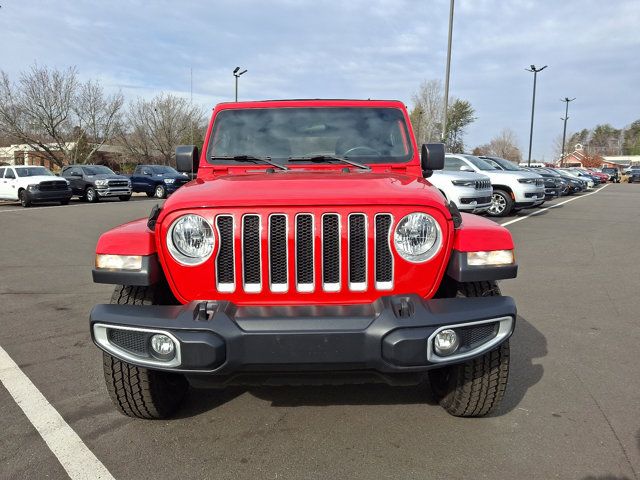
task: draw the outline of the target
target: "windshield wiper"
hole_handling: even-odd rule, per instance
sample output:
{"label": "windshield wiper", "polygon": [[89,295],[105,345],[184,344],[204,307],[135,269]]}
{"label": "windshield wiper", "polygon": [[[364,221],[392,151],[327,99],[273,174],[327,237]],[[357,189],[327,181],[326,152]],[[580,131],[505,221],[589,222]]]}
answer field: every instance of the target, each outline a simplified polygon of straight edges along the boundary
{"label": "windshield wiper", "polygon": [[256,163],[260,162],[268,164],[283,170],[289,170],[286,166],[273,161],[272,161],[270,157],[261,157],[249,155],[222,156],[215,156],[215,155],[211,157],[211,160],[232,160],[240,162],[251,162]]}
{"label": "windshield wiper", "polygon": [[368,165],[353,161],[343,157],[331,155],[315,155],[317,156],[303,157],[289,157],[289,161],[294,162],[301,162],[305,161],[316,162],[322,162],[339,161],[359,168],[367,170],[372,170]]}

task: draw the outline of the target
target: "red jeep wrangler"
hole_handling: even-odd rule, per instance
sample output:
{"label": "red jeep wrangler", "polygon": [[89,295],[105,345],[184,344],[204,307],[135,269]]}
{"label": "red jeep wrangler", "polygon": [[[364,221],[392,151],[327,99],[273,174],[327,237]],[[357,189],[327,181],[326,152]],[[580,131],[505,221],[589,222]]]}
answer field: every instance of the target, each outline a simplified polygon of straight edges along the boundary
{"label": "red jeep wrangler", "polygon": [[342,383],[380,381],[395,385],[419,384],[428,378],[434,395],[448,412],[457,416],[482,416],[497,408],[506,388],[509,366],[509,338],[515,327],[516,309],[513,299],[501,296],[496,281],[517,276],[511,233],[489,220],[459,212],[425,179],[445,162],[442,144],[423,145],[419,153],[405,106],[398,101],[296,100],[220,104],[214,109],[201,156],[195,147],[177,147],[177,169],[197,173],[197,178],[179,189],[163,206],[154,208],[149,218],[128,223],[103,234],[98,242],[93,281],[117,285],[110,304],[96,305],[90,315],[91,336],[103,353],[106,385],[116,407],[127,416],[162,419],[177,411],[189,387],[219,387],[230,385]]}

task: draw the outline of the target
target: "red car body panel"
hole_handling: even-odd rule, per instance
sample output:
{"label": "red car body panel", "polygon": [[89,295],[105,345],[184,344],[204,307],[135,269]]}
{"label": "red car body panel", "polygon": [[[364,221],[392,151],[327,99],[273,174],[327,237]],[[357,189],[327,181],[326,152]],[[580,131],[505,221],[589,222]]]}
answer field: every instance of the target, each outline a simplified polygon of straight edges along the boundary
{"label": "red car body panel", "polygon": [[144,256],[156,253],[156,239],[154,234],[147,226],[147,219],[144,218],[124,224],[106,232],[100,236],[96,249],[96,254],[133,255],[140,255]]}
{"label": "red car body panel", "polygon": [[[308,206],[255,208],[240,207],[196,209],[185,211],[174,211],[168,215],[157,230],[160,260],[173,293],[182,302],[200,299],[228,300],[239,305],[264,304],[272,305],[369,303],[382,295],[416,293],[428,298],[434,295],[444,274],[451,251],[453,224],[439,209],[420,205],[402,206],[389,205],[386,209],[365,205],[324,208],[307,204]],[[178,263],[167,251],[165,238],[173,221],[185,213],[197,213],[213,224],[213,217],[217,214],[232,214],[235,219],[235,252],[241,252],[240,217],[248,213],[261,215],[264,224],[269,213],[280,213],[292,216],[298,213],[310,213],[314,216],[315,224],[319,225],[320,216],[325,212],[338,213],[341,218],[341,227],[344,232],[347,227],[347,217],[349,213],[365,213],[371,219],[375,213],[393,213],[393,228],[404,215],[417,211],[423,211],[433,216],[441,227],[444,241],[435,257],[425,263],[412,263],[404,261],[392,248],[394,266],[394,285],[392,289],[384,291],[375,290],[375,284],[373,268],[367,268],[367,290],[360,292],[350,291],[347,284],[348,256],[343,253],[349,251],[345,236],[341,240],[341,289],[336,292],[323,292],[321,267],[322,263],[320,236],[317,230],[314,239],[314,262],[315,290],[309,293],[297,292],[293,280],[296,274],[293,262],[288,262],[289,289],[285,293],[272,293],[269,288],[269,263],[267,254],[261,255],[262,289],[259,293],[246,293],[241,285],[242,273],[240,260],[235,262],[236,290],[232,293],[223,293],[216,290],[215,260],[219,243],[218,234],[214,229],[216,237],[214,251],[210,259],[198,266],[185,266]],[[372,222],[367,223],[367,258],[374,250],[374,235]],[[288,231],[288,252],[294,252],[295,240],[292,229]],[[261,238],[261,252],[267,252],[269,247],[267,238],[264,234]],[[423,279],[418,284],[416,278]]]}
{"label": "red car body panel", "polygon": [[[227,300],[240,305],[281,305],[369,303],[383,295],[416,293],[426,298],[432,297],[439,287],[453,249],[461,251],[478,251],[512,249],[513,243],[509,231],[493,222],[470,214],[462,214],[464,224],[454,231],[451,214],[440,192],[423,178],[419,151],[404,104],[395,101],[329,100],[282,101],[224,103],[216,106],[203,145],[208,145],[217,114],[226,109],[324,107],[393,108],[402,110],[408,131],[412,158],[404,164],[375,164],[367,171],[341,164],[290,164],[288,172],[274,170],[268,165],[255,164],[229,165],[213,164],[208,161],[205,147],[200,157],[198,178],[182,187],[166,201],[157,220],[155,232],[148,230],[145,219],[129,223],[105,233],[98,242],[97,253],[140,255],[157,254],[170,287],[177,299],[184,303],[194,300]],[[442,244],[437,254],[425,263],[411,263],[403,260],[391,246],[394,265],[393,289],[385,291],[376,290],[373,268],[367,272],[367,287],[365,291],[351,291],[346,284],[347,255],[341,256],[342,284],[339,292],[325,292],[322,288],[322,273],[321,240],[317,229],[314,237],[315,255],[314,269],[316,285],[313,292],[306,293],[295,291],[295,266],[288,264],[289,288],[287,292],[275,293],[270,291],[268,277],[269,267],[267,255],[261,255],[262,289],[259,293],[246,293],[241,284],[242,274],[240,262],[235,263],[236,289],[228,294],[216,290],[215,260],[219,243],[218,233],[214,227],[215,244],[212,256],[201,265],[187,266],[179,264],[166,249],[166,236],[173,221],[183,214],[196,213],[207,218],[213,226],[216,214],[231,214],[235,220],[235,252],[241,252],[240,217],[246,213],[259,214],[264,222],[270,213],[283,213],[292,216],[298,213],[311,213],[317,225],[322,213],[340,213],[342,229],[346,227],[348,213],[365,213],[371,219],[375,213],[390,213],[393,217],[391,233],[404,215],[416,211],[426,212],[434,217],[442,230]],[[367,228],[367,252],[374,250],[374,233],[371,220]],[[288,246],[291,253],[295,247],[293,233],[288,233]],[[261,235],[262,252],[269,250],[266,235]],[[344,236],[340,241],[343,251],[349,247]]]}
{"label": "red car body panel", "polygon": [[461,213],[463,219],[461,227],[455,231],[455,236],[453,244],[453,249],[463,252],[500,250],[511,250],[514,248],[512,236],[507,229],[486,218],[467,213]]}

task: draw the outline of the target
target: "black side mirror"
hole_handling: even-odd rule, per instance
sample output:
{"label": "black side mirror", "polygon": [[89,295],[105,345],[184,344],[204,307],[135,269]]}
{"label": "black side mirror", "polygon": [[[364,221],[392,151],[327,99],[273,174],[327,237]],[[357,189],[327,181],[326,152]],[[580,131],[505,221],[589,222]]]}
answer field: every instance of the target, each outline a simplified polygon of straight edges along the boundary
{"label": "black side mirror", "polygon": [[199,165],[199,154],[198,147],[191,145],[182,145],[176,147],[176,169],[180,172],[186,173],[197,172]]}
{"label": "black side mirror", "polygon": [[424,176],[427,178],[432,174],[434,170],[441,170],[444,168],[445,152],[445,145],[441,143],[435,143],[433,144],[423,144],[421,150],[421,164]]}

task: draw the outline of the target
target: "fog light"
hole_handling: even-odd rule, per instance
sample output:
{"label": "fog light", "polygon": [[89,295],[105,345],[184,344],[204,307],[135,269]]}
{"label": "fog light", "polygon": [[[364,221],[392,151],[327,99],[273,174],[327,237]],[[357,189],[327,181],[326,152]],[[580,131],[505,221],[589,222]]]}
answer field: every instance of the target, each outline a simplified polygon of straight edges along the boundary
{"label": "fog light", "polygon": [[159,359],[165,360],[169,360],[173,358],[175,354],[175,345],[172,339],[166,335],[162,334],[156,334],[151,337],[150,344],[155,356]]}
{"label": "fog light", "polygon": [[437,333],[434,339],[434,349],[437,355],[442,356],[447,356],[452,354],[458,349],[459,345],[459,340],[458,336],[454,330],[450,329],[446,329]]}

